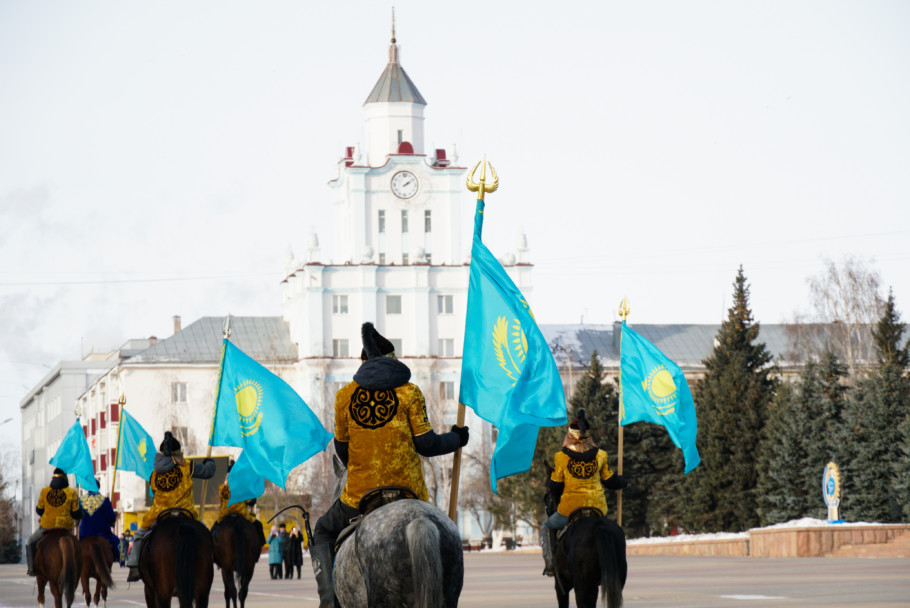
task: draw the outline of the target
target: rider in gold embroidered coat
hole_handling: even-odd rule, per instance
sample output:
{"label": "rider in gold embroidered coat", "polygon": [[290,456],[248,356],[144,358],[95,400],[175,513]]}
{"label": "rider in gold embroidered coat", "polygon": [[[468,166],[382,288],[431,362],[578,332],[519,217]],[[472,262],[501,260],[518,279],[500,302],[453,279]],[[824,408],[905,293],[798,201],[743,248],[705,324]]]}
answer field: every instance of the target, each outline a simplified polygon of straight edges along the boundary
{"label": "rider in gold embroidered coat", "polygon": [[[215,523],[212,528],[214,534],[215,528],[223,519],[229,515],[238,515],[246,519],[255,525],[258,531],[262,546],[266,544],[262,522],[258,520],[251,510],[256,505],[257,499],[253,499],[239,502],[229,506],[231,491],[227,479],[219,488],[220,509]],[[232,458],[228,465],[227,471],[229,474],[235,462]]]}
{"label": "rider in gold embroidered coat", "polygon": [[607,453],[596,447],[591,439],[584,409],[579,409],[577,418],[572,421],[560,451],[554,455],[554,469],[548,482],[551,492],[559,496],[557,509],[542,525],[540,535],[545,567],[543,574],[553,577],[553,553],[556,531],[568,523],[570,514],[578,508],[591,507],[598,509],[602,515],[607,515],[607,505],[604,489],[623,489],[627,481],[609,469]]}
{"label": "rider in gold embroidered coat", "polygon": [[69,487],[67,475],[61,468],[55,468],[50,485],[42,489],[35,510],[40,517],[39,526],[29,538],[26,545],[27,574],[34,577],[34,556],[37,545],[49,529],[61,529],[72,530],[75,525],[74,521],[82,517],[82,511],[76,490]]}
{"label": "rider in gold embroidered coat", "polygon": [[215,462],[210,458],[205,458],[200,466],[194,467],[193,462],[184,460],[179,442],[168,430],[155,457],[154,470],[150,478],[150,485],[154,495],[153,505],[141,520],[139,530],[135,533],[133,543],[127,563],[130,568],[127,582],[139,581],[138,566],[142,541],[144,537],[155,524],[160,513],[169,509],[177,508],[184,509],[198,520],[198,515],[193,500],[193,478],[210,479],[215,473]]}
{"label": "rider in gold embroidered coat", "polygon": [[310,548],[321,608],[332,608],[334,601],[332,574],[335,541],[350,519],[358,515],[358,504],[363,495],[375,488],[385,486],[402,486],[411,490],[422,500],[428,500],[428,493],[419,456],[430,457],[451,453],[468,442],[468,428],[453,426],[450,432],[438,435],[433,430],[427,416],[424,397],[419,388],[409,382],[411,374],[407,366],[395,358],[393,344],[378,333],[370,322],[362,325],[363,350],[361,356],[363,362],[353,381],[337,392],[335,403],[335,431],[334,446],[339,458],[347,467],[347,480],[341,496],[317,522]]}

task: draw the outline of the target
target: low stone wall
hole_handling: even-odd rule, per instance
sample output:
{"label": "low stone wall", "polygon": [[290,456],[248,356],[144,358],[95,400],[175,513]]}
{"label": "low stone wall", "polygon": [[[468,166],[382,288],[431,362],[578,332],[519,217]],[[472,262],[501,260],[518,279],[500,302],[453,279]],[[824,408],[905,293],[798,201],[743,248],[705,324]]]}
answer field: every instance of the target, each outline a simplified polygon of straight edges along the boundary
{"label": "low stone wall", "polygon": [[827,555],[844,545],[865,545],[887,543],[897,535],[910,531],[910,525],[843,525],[833,524],[829,526],[754,529],[749,531],[747,537],[725,539],[655,542],[627,545],[627,555],[680,555],[714,557],[751,557],[762,558],[819,557]]}
{"label": "low stone wall", "polygon": [[715,556],[732,557],[743,557],[749,554],[749,540],[745,538],[699,541],[676,541],[640,544],[627,544],[627,555],[679,555],[711,557]]}
{"label": "low stone wall", "polygon": [[834,524],[830,526],[816,527],[749,530],[750,542],[750,556],[770,558],[789,557],[819,557],[827,555],[844,545],[862,545],[887,543],[899,534],[910,530],[910,525],[845,526]]}

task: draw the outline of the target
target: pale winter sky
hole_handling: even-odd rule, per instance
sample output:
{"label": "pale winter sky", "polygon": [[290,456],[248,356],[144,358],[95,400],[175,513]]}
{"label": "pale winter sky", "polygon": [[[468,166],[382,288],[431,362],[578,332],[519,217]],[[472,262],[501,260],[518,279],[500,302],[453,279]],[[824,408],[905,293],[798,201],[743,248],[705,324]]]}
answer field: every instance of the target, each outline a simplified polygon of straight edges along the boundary
{"label": "pale winter sky", "polygon": [[[623,294],[631,298],[632,323],[718,323],[729,305],[732,281],[741,263],[751,284],[753,312],[762,323],[778,323],[807,306],[806,278],[822,270],[822,256],[871,258],[907,320],[910,313],[910,3],[897,1],[663,2],[434,2],[399,0],[394,4],[402,64],[426,99],[427,148],[457,145],[460,164],[470,166],[486,152],[501,176],[500,190],[489,197],[483,236],[499,256],[514,248],[520,228],[526,232],[535,268],[531,304],[540,323],[611,323]],[[387,63],[391,2],[46,2],[7,0],[0,5],[0,418],[0,444],[19,441],[18,402],[56,362],[114,348],[130,338],[170,335],[175,313],[187,324],[206,315],[280,315],[280,282],[289,245],[301,254],[311,225],[317,229],[325,256],[331,253],[329,182],[345,146],[362,142],[362,104]],[[463,246],[467,253],[473,201],[465,192]]]}

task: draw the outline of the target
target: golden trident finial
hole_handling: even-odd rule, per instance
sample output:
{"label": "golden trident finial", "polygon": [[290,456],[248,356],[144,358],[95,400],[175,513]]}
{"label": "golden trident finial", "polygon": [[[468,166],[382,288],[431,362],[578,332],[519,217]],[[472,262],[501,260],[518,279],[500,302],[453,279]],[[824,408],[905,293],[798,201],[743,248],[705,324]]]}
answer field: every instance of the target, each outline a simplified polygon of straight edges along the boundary
{"label": "golden trident finial", "polygon": [[618,310],[619,315],[622,321],[625,321],[630,313],[630,307],[628,299],[624,296],[621,302],[620,306]]}
{"label": "golden trident finial", "polygon": [[[498,175],[490,162],[488,164],[485,153],[483,160],[478,162],[469,173],[466,180],[466,186],[469,191],[478,193],[478,200],[483,201],[486,193],[491,193],[497,190],[499,184]],[[477,169],[482,164],[481,174],[479,182],[474,182],[473,179]],[[486,184],[486,169],[488,165],[492,175],[492,183]]]}
{"label": "golden trident finial", "polygon": [[127,401],[125,395],[126,394],[121,393],[120,398],[119,396],[118,402],[121,408],[125,405]]}

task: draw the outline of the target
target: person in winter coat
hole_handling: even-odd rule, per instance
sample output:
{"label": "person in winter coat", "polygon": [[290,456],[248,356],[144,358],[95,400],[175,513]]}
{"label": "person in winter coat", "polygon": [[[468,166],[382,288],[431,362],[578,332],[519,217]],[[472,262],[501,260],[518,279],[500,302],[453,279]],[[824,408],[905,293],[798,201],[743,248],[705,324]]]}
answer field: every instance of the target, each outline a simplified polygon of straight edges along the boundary
{"label": "person in winter coat", "polygon": [[[80,500],[83,515],[79,525],[79,539],[94,536],[98,536],[103,538],[111,544],[113,558],[116,563],[120,560],[120,539],[112,532],[112,527],[116,521],[117,516],[109,499],[98,492],[88,491]],[[96,478],[96,483],[100,484]]]}
{"label": "person in winter coat", "polygon": [[268,559],[271,579],[275,580],[281,578],[282,556],[282,541],[277,526],[272,526],[268,540],[269,548],[269,557]]}
{"label": "person in winter coat", "polygon": [[50,484],[41,491],[35,510],[40,517],[39,526],[26,542],[27,572],[28,576],[35,576],[34,565],[34,557],[37,546],[47,530],[54,529],[63,529],[71,531],[83,514],[76,490],[69,487],[67,475],[61,468],[55,468]]}
{"label": "person in winter coat", "polygon": [[295,566],[298,580],[301,576],[301,568],[303,560],[303,536],[295,525],[288,537],[288,541],[285,547],[285,556],[286,578],[293,578],[293,570]]}

